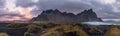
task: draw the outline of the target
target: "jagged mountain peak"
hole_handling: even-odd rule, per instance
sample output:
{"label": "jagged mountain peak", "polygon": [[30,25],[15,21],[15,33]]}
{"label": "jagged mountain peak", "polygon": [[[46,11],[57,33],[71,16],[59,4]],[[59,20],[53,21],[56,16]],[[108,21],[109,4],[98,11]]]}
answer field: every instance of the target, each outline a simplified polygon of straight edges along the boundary
{"label": "jagged mountain peak", "polygon": [[56,12],[61,12],[57,9],[53,10]]}
{"label": "jagged mountain peak", "polygon": [[45,14],[49,14],[53,13],[57,14],[58,13],[62,13],[57,9],[52,10],[54,9],[47,9],[49,10],[45,10],[41,13]]}
{"label": "jagged mountain peak", "polygon": [[83,10],[86,11],[93,11],[93,9],[85,9],[87,10]]}
{"label": "jagged mountain peak", "polygon": [[50,13],[54,11],[53,9],[47,9],[49,10],[44,10],[43,13]]}
{"label": "jagged mountain peak", "polygon": [[72,13],[62,12],[57,9],[53,10],[52,9],[44,11],[39,15],[38,16],[38,17],[32,19],[36,19],[32,21],[44,21],[42,20],[47,21],[49,21],[55,23],[78,23],[82,22],[95,21],[103,21],[101,19],[97,17],[96,13],[91,9],[85,10],[82,12],[76,15]]}
{"label": "jagged mountain peak", "polygon": [[85,15],[89,14],[87,15],[94,14],[96,15],[96,13],[92,10],[94,9],[87,9],[89,10],[85,10],[80,13],[76,14],[79,15],[84,15],[87,14]]}
{"label": "jagged mountain peak", "polygon": [[87,9],[89,10],[85,10],[81,13],[94,13],[93,9]]}

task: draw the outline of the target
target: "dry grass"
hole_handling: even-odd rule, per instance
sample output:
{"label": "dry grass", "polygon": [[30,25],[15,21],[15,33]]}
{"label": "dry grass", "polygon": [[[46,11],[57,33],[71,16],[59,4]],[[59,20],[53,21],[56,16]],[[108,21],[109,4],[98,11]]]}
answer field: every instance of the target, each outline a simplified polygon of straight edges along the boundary
{"label": "dry grass", "polygon": [[4,33],[0,33],[0,36],[8,36],[8,34]]}
{"label": "dry grass", "polygon": [[48,29],[41,33],[43,34],[40,36],[60,36],[67,35],[64,33],[75,32],[76,32],[76,35],[81,36],[89,36],[82,30],[81,29],[79,26],[65,25],[64,23],[64,25],[60,25],[53,28],[50,28]]}
{"label": "dry grass", "polygon": [[120,30],[118,26],[114,26],[109,29],[108,30],[105,34],[105,36],[120,36]]}

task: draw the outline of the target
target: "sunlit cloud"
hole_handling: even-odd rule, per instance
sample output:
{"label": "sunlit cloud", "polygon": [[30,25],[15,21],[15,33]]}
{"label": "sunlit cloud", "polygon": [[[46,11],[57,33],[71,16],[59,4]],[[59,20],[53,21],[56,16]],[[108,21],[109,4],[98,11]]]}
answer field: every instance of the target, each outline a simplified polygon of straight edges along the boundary
{"label": "sunlit cloud", "polygon": [[33,17],[31,13],[29,12],[34,8],[28,7],[26,8],[22,8],[17,10],[22,16],[23,14],[25,18],[30,19]]}
{"label": "sunlit cloud", "polygon": [[[17,20],[30,20],[33,16],[31,13],[31,11],[36,7],[32,6],[34,7],[25,7],[27,8],[16,6],[16,0],[6,0],[4,10],[8,12],[9,13],[15,13],[16,14],[17,13],[19,15],[24,15],[22,17],[16,16],[9,16],[13,18],[0,18],[2,20],[7,20],[12,21]],[[7,15],[6,14],[6,16],[7,16]],[[23,18],[24,18],[25,19],[23,19]]]}

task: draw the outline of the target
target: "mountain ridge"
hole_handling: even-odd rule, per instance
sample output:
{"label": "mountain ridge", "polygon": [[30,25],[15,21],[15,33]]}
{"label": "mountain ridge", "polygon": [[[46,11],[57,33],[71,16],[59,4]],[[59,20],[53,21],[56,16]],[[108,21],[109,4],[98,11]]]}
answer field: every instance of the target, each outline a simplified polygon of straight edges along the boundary
{"label": "mountain ridge", "polygon": [[39,15],[38,16],[31,19],[31,21],[34,21],[32,22],[37,21],[45,21],[49,22],[47,21],[54,23],[77,23],[84,22],[88,22],[91,21],[89,22],[94,21],[100,21],[101,23],[102,19],[97,17],[96,13],[91,9],[85,10],[80,13],[79,13],[76,15],[72,13],[70,13],[62,12],[57,9],[54,10],[50,9],[45,11],[44,11]]}

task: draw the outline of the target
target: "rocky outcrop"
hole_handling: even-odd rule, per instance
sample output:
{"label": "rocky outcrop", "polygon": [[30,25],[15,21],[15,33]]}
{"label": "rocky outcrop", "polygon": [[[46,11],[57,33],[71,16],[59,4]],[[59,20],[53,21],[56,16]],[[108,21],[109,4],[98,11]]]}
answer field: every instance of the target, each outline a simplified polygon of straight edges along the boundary
{"label": "rocky outcrop", "polygon": [[91,21],[89,22],[94,21],[102,21],[101,18],[98,18],[95,12],[91,9],[87,10],[85,10],[82,12],[78,14],[77,15],[78,20],[82,22],[86,22],[89,21],[87,22]]}
{"label": "rocky outcrop", "polygon": [[56,9],[54,10],[50,9],[50,10],[43,11],[41,14],[36,17],[35,17],[30,21],[45,21],[55,23],[78,23],[82,22],[95,21],[103,21],[101,19],[97,17],[96,13],[95,12],[94,13],[92,9],[84,10],[83,12],[79,13],[76,15],[72,13],[70,13],[62,12]]}

